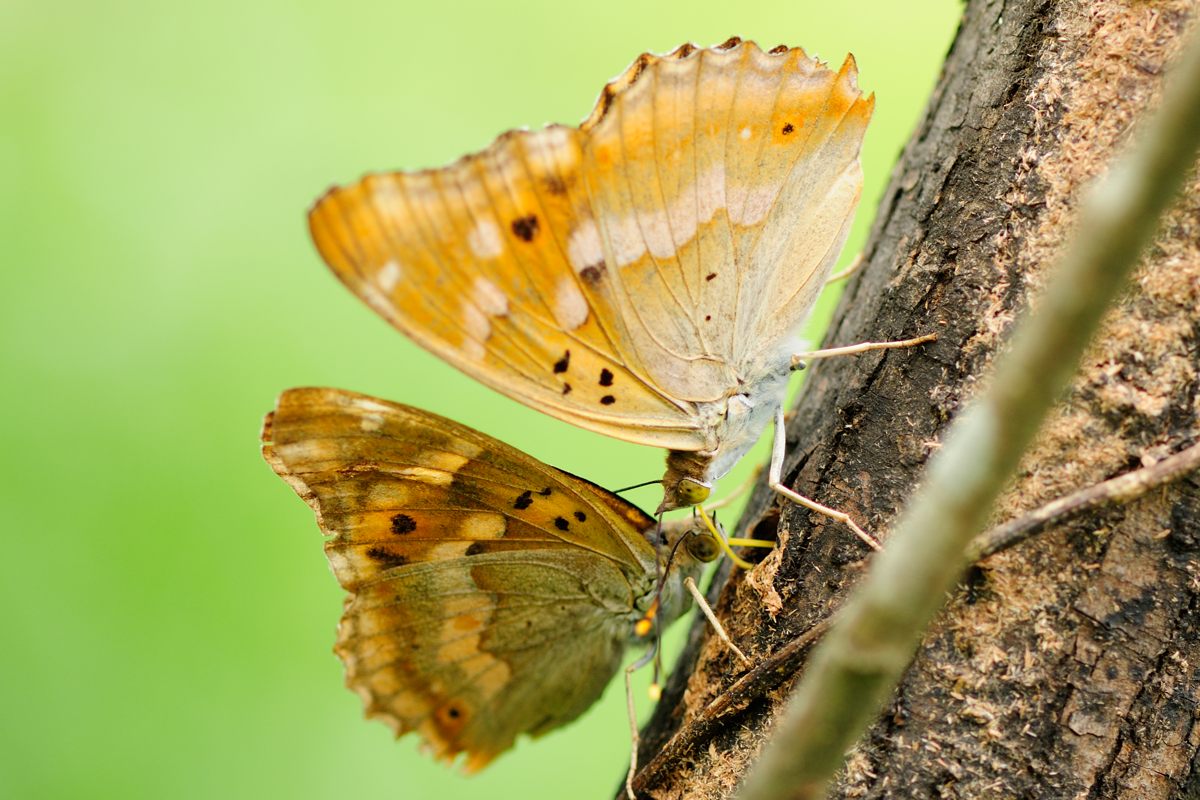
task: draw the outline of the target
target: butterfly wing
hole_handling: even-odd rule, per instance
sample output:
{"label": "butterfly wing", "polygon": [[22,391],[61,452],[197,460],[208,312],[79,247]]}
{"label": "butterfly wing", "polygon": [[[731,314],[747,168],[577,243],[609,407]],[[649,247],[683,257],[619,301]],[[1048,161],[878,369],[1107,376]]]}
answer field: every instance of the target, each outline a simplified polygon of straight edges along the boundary
{"label": "butterfly wing", "polygon": [[[813,302],[839,250],[859,192],[858,149],[872,103],[857,90],[852,59],[836,74],[794,47],[765,51],[733,38],[716,49],[681,48],[663,59],[645,55],[608,87],[592,116],[584,124],[586,177],[612,277],[597,313],[609,328],[618,330],[650,377],[671,396],[699,402],[720,400],[745,377],[746,351],[755,354],[791,333]],[[795,294],[807,303],[798,313],[776,314]],[[840,124],[852,107],[857,125]]]}
{"label": "butterfly wing", "polygon": [[497,390],[575,424],[622,438],[637,430],[637,441],[664,447],[693,450],[701,444],[691,406],[666,394],[620,348],[620,343],[595,312],[596,285],[605,282],[606,267],[593,242],[595,228],[580,171],[580,134],[574,129],[553,126],[542,131],[505,134],[486,150],[438,171],[373,175],[352,186],[330,190],[310,212],[310,229],[320,254],[344,283],[397,328],[440,357]]}
{"label": "butterfly wing", "polygon": [[853,56],[849,56],[837,73],[803,59],[779,78],[776,105],[768,125],[755,125],[747,115],[740,131],[750,130],[749,142],[759,135],[764,139],[756,161],[759,167],[754,179],[730,194],[729,207],[736,234],[734,261],[740,278],[737,319],[732,358],[745,372],[761,353],[772,353],[782,340],[788,340],[812,308],[845,243],[861,192],[862,174],[859,157],[862,141],[874,107],[874,95],[864,98],[856,84],[857,73]]}
{"label": "butterfly wing", "polygon": [[592,114],[577,130],[556,125],[537,132],[509,132],[487,149],[442,170],[369,176],[356,185],[332,190],[313,208],[309,223],[320,253],[345,283],[398,328],[459,368],[506,394],[568,421],[627,440],[686,452],[715,446],[695,404],[722,399],[736,384],[751,356],[791,332],[812,302],[842,243],[859,192],[858,147],[872,105],[855,88],[852,60],[835,74],[797,49],[777,48],[768,53],[734,39],[717,48],[682,47],[667,56],[644,55],[606,88]]}
{"label": "butterfly wing", "polygon": [[635,506],[475,431],[419,410],[335,389],[294,389],[283,393],[263,429],[265,459],[315,509],[335,576],[349,593],[335,649],[346,665],[348,685],[363,697],[369,715],[382,717],[399,735],[414,729],[442,759],[466,752],[468,770],[477,769],[511,746],[519,733],[541,734],[574,718],[593,703],[618,667],[635,602],[651,590],[655,554],[643,534],[654,522]]}
{"label": "butterfly wing", "polygon": [[611,567],[576,553],[533,552],[516,561],[509,555],[486,554],[459,562],[437,562],[404,568],[359,589],[342,616],[335,650],[346,665],[347,684],[363,697],[368,715],[381,718],[399,735],[415,729],[438,757],[450,761],[459,751],[467,753],[466,770],[475,771],[512,746],[519,733],[539,735],[575,719],[598,699],[618,668],[630,628],[631,595],[615,591],[623,583]]}

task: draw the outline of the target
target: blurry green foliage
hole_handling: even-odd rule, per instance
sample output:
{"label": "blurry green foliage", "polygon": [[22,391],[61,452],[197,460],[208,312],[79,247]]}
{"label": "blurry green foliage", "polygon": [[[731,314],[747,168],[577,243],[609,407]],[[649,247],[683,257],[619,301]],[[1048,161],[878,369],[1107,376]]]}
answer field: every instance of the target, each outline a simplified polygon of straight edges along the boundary
{"label": "blurry green foliage", "polygon": [[[836,63],[851,50],[878,105],[864,154],[867,187],[848,253],[859,247],[894,159],[919,115],[958,20],[955,0],[921,3],[671,2],[345,3],[158,3],[142,0],[62,6],[13,0],[0,10],[0,221],[5,256],[0,331],[5,390],[0,397],[0,492],[7,567],[0,588],[6,623],[0,750],[0,791],[11,797],[229,798],[250,797],[609,797],[622,773],[628,742],[619,686],[580,722],[509,754],[470,780],[420,756],[412,738],[394,744],[385,726],[361,719],[360,700],[342,687],[341,667],[330,651],[340,602],[311,513],[257,456],[258,422],[284,386],[327,383],[421,406],[499,436],[549,462],[611,487],[660,476],[662,453],[574,429],[490,392],[407,342],[336,283],[307,242],[303,211],[326,186],[374,170],[440,165],[484,145],[506,128],[582,119],[603,84],[643,50],[665,51],[686,40],[709,45],[736,33],[764,45],[797,44]],[[814,318],[813,337],[829,314],[828,301]],[[748,459],[726,485],[735,485],[757,459]],[[653,503],[652,488],[633,497]]]}

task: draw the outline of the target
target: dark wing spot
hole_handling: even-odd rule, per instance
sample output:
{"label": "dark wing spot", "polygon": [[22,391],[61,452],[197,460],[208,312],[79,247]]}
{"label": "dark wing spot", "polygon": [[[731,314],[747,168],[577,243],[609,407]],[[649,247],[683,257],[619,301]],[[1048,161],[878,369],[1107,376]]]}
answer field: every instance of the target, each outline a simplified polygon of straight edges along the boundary
{"label": "dark wing spot", "polygon": [[716,50],[729,50],[739,45],[742,40],[738,36],[733,36],[714,48]]}
{"label": "dark wing spot", "polygon": [[605,367],[601,371],[599,379],[599,385],[606,387],[613,385],[613,373]]}
{"label": "dark wing spot", "polygon": [[530,490],[526,490],[515,499],[514,508],[520,510],[528,508],[532,503],[532,493]]}
{"label": "dark wing spot", "polygon": [[569,524],[568,520],[560,516],[555,518],[554,523],[555,527],[560,530],[565,531],[569,530]]}
{"label": "dark wing spot", "polygon": [[568,383],[564,383],[562,391],[562,394],[565,395],[569,394],[572,390],[572,386]]}
{"label": "dark wing spot", "polygon": [[478,555],[486,550],[486,545],[482,542],[477,541],[470,545],[464,553],[468,556]]}
{"label": "dark wing spot", "polygon": [[705,278],[706,281],[711,281],[717,277],[717,273],[713,272],[706,275]]}
{"label": "dark wing spot", "polygon": [[604,405],[612,405],[615,401],[615,397],[612,395],[606,395],[600,398],[600,403]]}
{"label": "dark wing spot", "polygon": [[552,493],[552,488],[548,487],[541,489],[538,494],[545,496],[550,496]]}
{"label": "dark wing spot", "polygon": [[779,44],[767,52],[771,55],[779,55],[784,54],[788,52],[790,48],[787,45]]}
{"label": "dark wing spot", "polygon": [[391,524],[391,529],[394,534],[401,535],[409,533],[416,529],[416,524],[412,517],[406,514],[400,513],[392,517]]}
{"label": "dark wing spot", "polygon": [[574,518],[580,522],[585,522],[587,518],[586,514],[582,511],[574,511]]}
{"label": "dark wing spot", "polygon": [[367,550],[367,556],[383,565],[387,568],[393,568],[402,566],[408,563],[408,557],[394,553],[385,548],[376,546]]}
{"label": "dark wing spot", "polygon": [[782,134],[785,135],[791,134],[795,130],[794,127],[791,123],[786,123],[782,129]]}
{"label": "dark wing spot", "polygon": [[586,267],[579,272],[581,277],[589,286],[595,286],[602,278],[606,270],[606,262],[602,260],[594,264]]}
{"label": "dark wing spot", "polygon": [[553,372],[556,374],[560,374],[566,372],[569,366],[570,358],[570,350],[565,350],[563,355],[553,366]]}
{"label": "dark wing spot", "polygon": [[543,184],[547,192],[552,195],[561,196],[566,194],[566,184],[557,176],[551,176],[546,176],[543,180]]}
{"label": "dark wing spot", "polygon": [[711,315],[706,315],[705,317],[705,321],[711,321],[712,318]]}
{"label": "dark wing spot", "polygon": [[511,229],[516,236],[525,242],[531,242],[537,234],[539,229],[539,223],[536,215],[531,214],[514,220],[511,224]]}

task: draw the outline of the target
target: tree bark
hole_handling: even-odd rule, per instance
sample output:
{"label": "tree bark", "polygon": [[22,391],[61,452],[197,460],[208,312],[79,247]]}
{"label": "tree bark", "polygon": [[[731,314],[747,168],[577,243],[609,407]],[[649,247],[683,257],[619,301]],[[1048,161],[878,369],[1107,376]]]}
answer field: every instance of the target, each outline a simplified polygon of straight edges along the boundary
{"label": "tree bark", "polygon": [[[1035,293],[1073,221],[1081,188],[1104,169],[1161,89],[1164,72],[1200,8],[1199,1],[971,0],[924,119],[903,153],[876,216],[867,249],[868,265],[845,291],[826,346],[938,332],[935,345],[816,363],[789,426],[787,482],[800,492],[848,512],[883,538],[947,424],[979,383],[1016,314]],[[831,795],[850,798],[1180,798],[1200,796],[1200,610],[1200,477],[1191,476],[1124,506],[1098,509],[981,563],[933,625],[890,706],[855,750]],[[838,524],[778,501],[760,486],[742,518],[740,535],[778,536],[780,545],[749,573],[721,571],[709,595],[730,635],[760,665],[747,673],[700,620],[644,736],[636,788],[657,799],[729,797],[770,731],[770,721],[802,668],[808,643],[856,582],[869,558],[859,542]],[[1122,303],[1109,316],[1067,397],[1045,426],[994,516],[1001,524],[1054,498],[1180,451],[1200,437],[1200,182],[1192,178]]]}

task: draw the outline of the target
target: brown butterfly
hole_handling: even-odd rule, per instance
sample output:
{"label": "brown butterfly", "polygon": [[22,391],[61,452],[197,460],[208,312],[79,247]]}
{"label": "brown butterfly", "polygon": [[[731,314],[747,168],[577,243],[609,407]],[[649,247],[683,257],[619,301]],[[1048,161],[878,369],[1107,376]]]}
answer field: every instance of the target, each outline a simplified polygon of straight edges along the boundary
{"label": "brown butterfly", "polygon": [[626,645],[644,641],[634,631],[654,610],[665,623],[683,613],[690,601],[683,584],[719,553],[712,535],[667,525],[662,548],[655,546],[656,521],[616,495],[462,425],[417,409],[334,388],[304,388],[285,391],[263,424],[264,459],[315,511],[331,567],[348,594],[334,650],[345,663],[347,684],[363,698],[368,715],[382,719],[399,735],[415,730],[437,757],[448,760],[465,751],[467,771],[476,771],[512,745],[519,734],[541,735],[576,718],[598,698],[619,666]]}
{"label": "brown butterfly", "polygon": [[798,347],[795,332],[816,301],[846,238],[861,189],[860,145],[875,102],[858,90],[852,56],[835,72],[797,48],[778,47],[766,52],[735,38],[710,49],[685,45],[664,56],[644,54],[604,89],[592,114],[577,128],[553,125],[538,131],[510,131],[483,150],[442,169],[378,174],[328,192],[309,213],[312,236],[324,260],[351,290],[414,341],[495,389],[568,422],[629,441],[669,449],[661,510],[700,503],[774,419],[777,443],[771,485],[814,509],[844,517],[781,487],[782,403]]}

